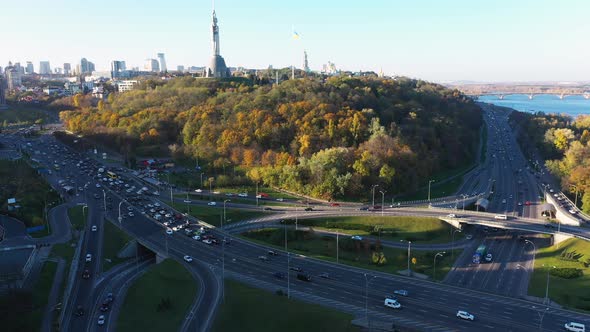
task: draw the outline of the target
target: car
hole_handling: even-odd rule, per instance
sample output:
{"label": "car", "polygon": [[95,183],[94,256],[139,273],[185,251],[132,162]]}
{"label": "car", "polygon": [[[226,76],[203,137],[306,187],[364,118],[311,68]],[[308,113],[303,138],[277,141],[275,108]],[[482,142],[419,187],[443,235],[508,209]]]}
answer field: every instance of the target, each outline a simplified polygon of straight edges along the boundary
{"label": "car", "polygon": [[522,202],[518,202],[518,206],[522,206],[524,204]]}
{"label": "car", "polygon": [[260,261],[265,261],[265,262],[269,260],[267,256],[266,256],[260,255],[262,256],[258,256],[258,259],[262,260]]}
{"label": "car", "polygon": [[366,206],[362,207],[360,207],[359,210],[362,211],[368,211],[369,208]]}
{"label": "car", "polygon": [[129,212],[128,214],[130,217],[134,217],[134,213],[133,212]]}
{"label": "car", "polygon": [[506,199],[503,199],[502,202],[502,204],[506,204]]}
{"label": "car", "polygon": [[194,235],[192,238],[195,240],[199,240],[202,238],[198,235]]}
{"label": "car", "polygon": [[310,274],[302,273],[298,273],[297,275],[297,279],[300,280],[304,281],[311,282],[312,278]]}
{"label": "car", "polygon": [[269,207],[264,207],[263,210],[266,211],[270,211],[273,209]]}
{"label": "car", "polygon": [[268,250],[267,253],[269,255],[274,256],[278,256],[278,253],[272,250]]}
{"label": "car", "polygon": [[102,303],[99,309],[100,309],[101,312],[105,312],[109,310],[110,308],[110,303],[112,303],[107,300],[109,299],[105,299]]}
{"label": "car", "polygon": [[493,257],[491,253],[488,253],[485,257],[485,261],[490,262],[491,262]]}
{"label": "car", "polygon": [[87,262],[91,262],[92,260],[92,255],[89,253],[88,253],[85,258],[86,263]]}
{"label": "car", "polygon": [[285,277],[284,273],[279,272],[275,272],[274,274],[273,272],[273,276],[278,279],[284,279]]}
{"label": "car", "polygon": [[568,211],[570,214],[576,214],[577,212],[575,210],[571,209]]}
{"label": "car", "polygon": [[291,269],[289,270],[292,270],[298,272],[302,272],[303,270],[299,267],[294,266],[289,268]]}
{"label": "car", "polygon": [[569,322],[564,325],[565,330],[569,331],[580,332],[585,332],[585,325],[580,323],[573,322]]}
{"label": "car", "polygon": [[338,203],[331,203],[330,206],[335,207],[340,207],[340,204]]}
{"label": "car", "polygon": [[285,200],[282,198],[277,198],[276,201],[282,202]]}
{"label": "car", "polygon": [[450,218],[457,218],[456,214],[448,214],[447,217]]}
{"label": "car", "polygon": [[549,190],[550,193],[554,193],[554,190],[552,189]]}
{"label": "car", "polygon": [[473,321],[474,319],[474,315],[471,314],[466,311],[460,310],[459,310],[456,315],[457,317],[465,320],[469,320]]}
{"label": "car", "polygon": [[94,224],[91,228],[92,233],[93,232],[96,232],[97,230],[97,226],[95,225]]}
{"label": "car", "polygon": [[101,186],[101,185],[97,183],[95,186],[97,187],[95,188],[100,188]]}
{"label": "car", "polygon": [[112,292],[111,292],[107,293],[107,295],[105,301],[108,301],[106,302],[112,303],[114,300],[114,296]]}
{"label": "car", "polygon": [[356,240],[361,241],[363,238],[361,236],[355,235],[353,236],[351,236],[352,241],[353,240]]}
{"label": "car", "polygon": [[308,211],[313,211],[313,208],[311,207],[307,207],[303,210]]}
{"label": "car", "polygon": [[189,263],[193,261],[193,258],[191,256],[187,255],[186,254],[183,258],[186,262],[190,262]]}
{"label": "car", "polygon": [[324,273],[319,274],[319,277],[326,279],[330,279],[329,273],[324,272]]}
{"label": "car", "polygon": [[166,234],[171,235],[173,234],[173,230],[169,228],[166,229]]}
{"label": "car", "polygon": [[204,243],[210,245],[213,243],[212,240],[208,239],[205,239],[201,241]]}
{"label": "car", "polygon": [[469,234],[467,234],[466,237],[467,240],[471,240],[473,237],[473,235]]}
{"label": "car", "polygon": [[203,189],[195,189],[195,192],[200,193],[204,192],[201,190]]}
{"label": "car", "polygon": [[89,279],[90,275],[89,270],[87,269],[85,269],[82,275],[82,278],[85,279]]}
{"label": "car", "polygon": [[105,317],[104,315],[100,315],[98,318],[97,324],[100,326],[104,325],[105,321]]}
{"label": "car", "polygon": [[396,299],[390,298],[385,298],[384,302],[384,306],[391,308],[397,309],[401,309],[401,305]]}
{"label": "car", "polygon": [[212,201],[214,202],[208,202],[207,205],[210,206],[216,206],[216,202]]}
{"label": "car", "polygon": [[248,194],[246,193],[239,193],[238,196],[241,197],[248,197]]}
{"label": "car", "polygon": [[528,206],[532,205],[531,204],[531,202],[529,201],[525,201],[525,205]]}
{"label": "car", "polygon": [[75,313],[76,316],[80,317],[84,315],[85,313],[85,312],[82,306],[80,305],[78,306],[77,307]]}
{"label": "car", "polygon": [[393,293],[397,295],[406,296],[408,296],[409,292],[406,290],[401,289],[399,290],[394,290]]}
{"label": "car", "polygon": [[184,200],[183,201],[183,202],[189,204],[187,203],[191,203],[191,200],[186,199]]}

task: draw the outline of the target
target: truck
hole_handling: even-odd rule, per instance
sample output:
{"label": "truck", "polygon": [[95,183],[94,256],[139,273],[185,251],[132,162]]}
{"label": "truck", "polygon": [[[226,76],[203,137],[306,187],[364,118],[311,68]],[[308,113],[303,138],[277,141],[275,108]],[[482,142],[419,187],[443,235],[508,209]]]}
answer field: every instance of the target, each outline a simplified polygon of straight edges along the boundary
{"label": "truck", "polygon": [[484,256],[485,258],[486,252],[486,246],[482,244],[477,249],[474,255],[473,254],[472,262],[475,264],[480,264]]}

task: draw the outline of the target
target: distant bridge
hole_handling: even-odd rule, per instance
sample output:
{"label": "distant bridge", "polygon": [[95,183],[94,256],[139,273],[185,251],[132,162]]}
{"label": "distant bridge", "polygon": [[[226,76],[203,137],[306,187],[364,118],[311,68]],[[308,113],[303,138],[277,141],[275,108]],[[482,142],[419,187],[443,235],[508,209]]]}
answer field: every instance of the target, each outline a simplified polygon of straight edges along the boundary
{"label": "distant bridge", "polygon": [[481,96],[497,96],[502,101],[506,96],[511,95],[528,95],[529,100],[533,100],[536,95],[556,95],[560,99],[564,99],[568,96],[574,96],[578,95],[582,96],[586,99],[590,99],[590,92],[584,92],[574,93],[576,92],[568,93],[562,93],[558,94],[554,93],[548,93],[550,92],[545,93],[541,92],[537,93],[510,92],[509,92],[491,92],[487,93],[482,93],[478,94],[470,93],[466,93],[466,95],[477,99]]}

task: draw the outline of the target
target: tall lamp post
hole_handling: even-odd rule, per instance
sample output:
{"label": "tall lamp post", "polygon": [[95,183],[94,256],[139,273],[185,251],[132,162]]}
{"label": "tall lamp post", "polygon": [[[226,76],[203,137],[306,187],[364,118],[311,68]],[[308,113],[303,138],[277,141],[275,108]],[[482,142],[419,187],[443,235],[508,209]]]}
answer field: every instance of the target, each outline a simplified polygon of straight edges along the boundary
{"label": "tall lamp post", "polygon": [[454,237],[456,232],[463,232],[459,229],[456,229],[452,231],[452,248],[451,252],[452,254],[452,258],[454,258]]}
{"label": "tall lamp post", "polygon": [[436,273],[435,275],[436,269],[436,258],[440,256],[443,256],[446,252],[442,251],[444,252],[439,252],[435,254],[434,258],[433,269],[433,280],[436,280]]}
{"label": "tall lamp post", "polygon": [[104,189],[101,191],[103,191],[103,195],[104,209],[105,213],[107,211],[106,200],[106,193]]}
{"label": "tall lamp post", "polygon": [[411,249],[411,241],[401,240],[399,241],[402,242],[407,242],[408,244],[407,262],[408,277],[409,276],[411,275],[410,265]]}
{"label": "tall lamp post", "polygon": [[123,200],[119,203],[118,210],[118,220],[120,224],[122,220],[121,211],[121,205],[122,205],[124,201]]}
{"label": "tall lamp post", "polygon": [[367,326],[367,327],[369,326],[368,313],[368,289],[369,281],[373,279],[377,277],[378,276],[371,276],[371,278],[370,280],[366,277],[368,277],[367,273],[364,273],[365,281],[366,281],[365,294],[365,315]]}
{"label": "tall lamp post", "polygon": [[386,191],[385,190],[381,190],[380,192],[382,196],[381,212],[382,218],[384,215],[384,195]]}
{"label": "tall lamp post", "polygon": [[431,200],[431,183],[436,181],[434,180],[429,180],[428,187],[428,202],[432,201]]}
{"label": "tall lamp post", "polygon": [[223,219],[221,224],[221,228],[223,231],[223,222],[226,221],[226,203],[232,201],[228,199],[226,199],[225,201],[224,199],[223,206]]}
{"label": "tall lamp post", "polygon": [[375,188],[379,186],[380,185],[373,185],[371,191],[372,189],[372,206],[373,208],[375,204],[374,199],[375,201]]}
{"label": "tall lamp post", "polygon": [[[549,305],[550,301],[549,300],[548,292],[549,288],[549,273],[550,269],[548,268],[547,267],[546,285],[546,291],[545,298],[543,303]],[[555,267],[557,266],[552,266],[553,269],[557,268]],[[545,266],[543,263],[543,267]]]}
{"label": "tall lamp post", "polygon": [[570,187],[573,187],[575,190],[575,207],[577,208],[578,191],[578,189],[576,185],[570,184]]}

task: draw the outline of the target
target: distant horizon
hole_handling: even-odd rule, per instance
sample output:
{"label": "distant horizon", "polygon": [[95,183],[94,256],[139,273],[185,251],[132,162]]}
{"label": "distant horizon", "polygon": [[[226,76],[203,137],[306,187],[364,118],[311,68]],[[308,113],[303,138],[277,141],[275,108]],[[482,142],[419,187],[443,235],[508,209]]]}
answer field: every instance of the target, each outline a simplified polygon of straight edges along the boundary
{"label": "distant horizon", "polygon": [[[397,0],[375,0],[368,2],[325,0],[321,2],[306,0],[292,1],[252,0],[247,4],[224,0],[215,3],[220,30],[221,53],[228,66],[263,69],[271,65],[276,68],[303,67],[303,51],[307,50],[311,70],[319,71],[329,61],[342,71],[381,71],[390,76],[405,76],[435,82],[470,81],[485,82],[586,82],[590,76],[587,58],[590,54],[590,45],[582,42],[590,28],[586,15],[590,10],[590,3],[557,3],[547,0],[496,1],[492,3],[477,3],[467,0],[419,0],[412,2]],[[140,5],[112,0],[104,0],[99,7],[71,0],[54,3],[41,0],[5,3],[3,24],[16,32],[3,35],[3,45],[7,46],[0,55],[0,66],[5,67],[9,61],[24,63],[32,61],[37,72],[40,61],[50,61],[53,69],[69,62],[74,66],[82,57],[94,62],[98,71],[109,70],[111,60],[126,60],[128,67],[143,67],[145,59],[157,58],[157,53],[165,53],[169,70],[175,70],[177,65],[205,67],[211,54],[211,3],[207,1],[186,3],[182,0],[145,0]],[[293,38],[294,29],[299,38]]]}

